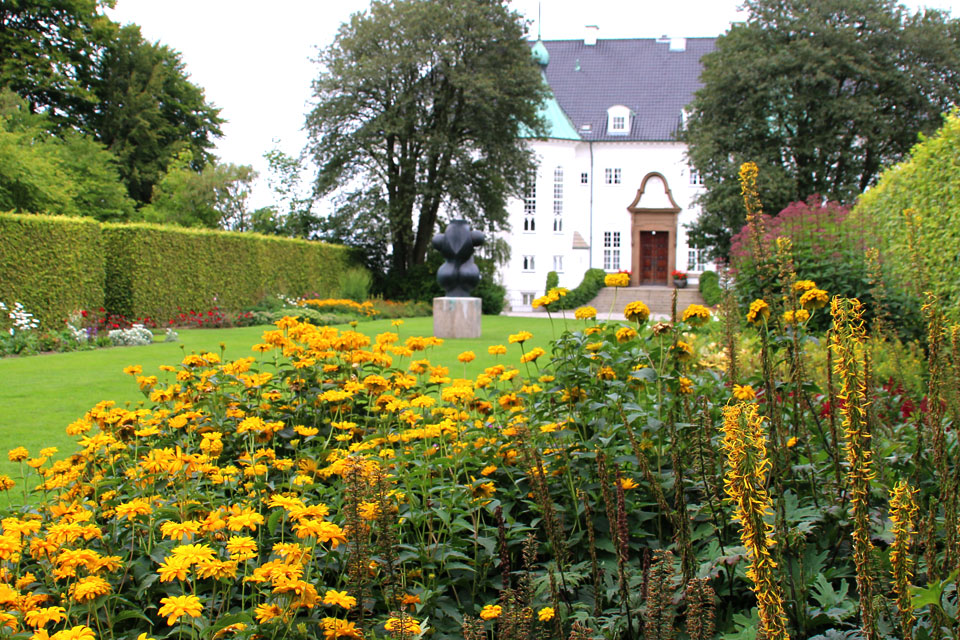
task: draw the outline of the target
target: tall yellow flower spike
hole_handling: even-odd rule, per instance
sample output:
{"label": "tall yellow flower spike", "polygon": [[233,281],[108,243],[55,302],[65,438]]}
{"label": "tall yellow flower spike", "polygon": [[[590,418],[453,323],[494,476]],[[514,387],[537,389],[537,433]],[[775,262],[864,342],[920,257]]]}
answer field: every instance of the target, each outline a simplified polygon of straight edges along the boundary
{"label": "tall yellow flower spike", "polygon": [[765,429],[756,404],[742,402],[724,408],[723,438],[721,444],[726,456],[726,470],[724,482],[726,500],[734,505],[734,519],[740,523],[742,544],[746,547],[750,565],[745,574],[752,582],[757,601],[763,635],[768,640],[788,640],[782,590],[776,575],[776,564],[769,550],[776,543],[771,534],[774,527],[763,519],[772,512],[772,501],[766,489],[770,461],[767,455]]}

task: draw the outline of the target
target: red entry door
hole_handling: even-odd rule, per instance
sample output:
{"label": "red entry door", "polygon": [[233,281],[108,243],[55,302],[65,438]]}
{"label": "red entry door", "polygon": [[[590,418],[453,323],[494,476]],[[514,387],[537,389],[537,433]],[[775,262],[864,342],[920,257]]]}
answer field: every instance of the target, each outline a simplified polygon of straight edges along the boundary
{"label": "red entry door", "polygon": [[652,231],[639,231],[639,285],[647,284],[666,285],[669,271],[668,266],[668,241],[669,233],[665,231],[656,232]]}

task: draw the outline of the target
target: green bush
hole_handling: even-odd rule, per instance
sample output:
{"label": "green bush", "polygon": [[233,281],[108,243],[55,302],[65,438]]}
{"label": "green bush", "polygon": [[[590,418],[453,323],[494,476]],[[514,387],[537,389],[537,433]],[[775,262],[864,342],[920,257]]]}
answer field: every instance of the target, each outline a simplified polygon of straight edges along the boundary
{"label": "green bush", "polygon": [[585,305],[594,299],[604,286],[605,271],[601,269],[593,268],[587,270],[581,283],[558,301],[555,308],[560,309],[571,309]]}
{"label": "green bush", "polygon": [[482,314],[487,315],[498,315],[502,312],[505,305],[506,291],[505,287],[490,279],[481,278],[481,280],[472,292],[472,296],[481,298],[482,308]]}
{"label": "green bush", "polygon": [[544,291],[547,292],[559,286],[559,274],[555,271],[551,271],[547,273],[546,281],[546,285]]}
{"label": "green bush", "polygon": [[722,293],[719,283],[719,276],[716,272],[710,271],[704,271],[699,278],[699,291],[707,306],[715,306],[721,301]]}
{"label": "green bush", "polygon": [[339,285],[339,292],[340,296],[357,302],[363,302],[369,298],[372,281],[372,277],[369,271],[363,268],[356,267],[345,270],[340,278]]}
{"label": "green bush", "polygon": [[[941,129],[931,137],[923,139],[913,148],[909,159],[883,173],[877,185],[862,195],[855,206],[852,214],[858,223],[875,229],[879,237],[882,251],[892,272],[901,282],[912,283],[916,291],[932,290],[948,302],[943,306],[960,314],[960,253],[956,250],[960,243],[960,217],[957,213],[960,200],[960,115],[956,111],[946,118]],[[907,216],[903,213],[909,209],[917,215]]]}
{"label": "green bush", "polygon": [[120,225],[104,224],[103,232],[106,260],[106,305],[109,311],[132,317],[148,316],[162,318],[173,316],[180,309],[207,309],[214,306],[229,310],[247,308],[259,302],[268,294],[302,295],[308,292],[319,297],[326,297],[337,293],[341,275],[349,266],[347,248],[301,240],[242,233],[173,228],[144,224]]}
{"label": "green bush", "polygon": [[40,215],[23,215],[2,213],[0,217],[0,300],[9,306],[18,301],[39,320],[41,329],[60,329],[70,313],[79,309],[96,309],[104,304],[104,254],[100,224],[93,219]]}

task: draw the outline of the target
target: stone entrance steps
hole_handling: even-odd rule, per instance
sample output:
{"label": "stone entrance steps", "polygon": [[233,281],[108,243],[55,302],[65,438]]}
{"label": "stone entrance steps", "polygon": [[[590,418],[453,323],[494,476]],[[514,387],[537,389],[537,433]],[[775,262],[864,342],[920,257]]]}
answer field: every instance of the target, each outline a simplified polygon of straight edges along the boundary
{"label": "stone entrance steps", "polygon": [[[605,313],[611,310],[613,304],[613,314],[622,314],[623,310],[628,303],[639,300],[645,303],[651,309],[651,314],[661,317],[669,317],[671,313],[672,301],[674,290],[673,286],[645,286],[616,288],[608,287],[602,289],[598,295],[589,305],[595,307],[599,313]],[[695,284],[686,288],[678,289],[677,309],[680,314],[690,304],[705,304]]]}

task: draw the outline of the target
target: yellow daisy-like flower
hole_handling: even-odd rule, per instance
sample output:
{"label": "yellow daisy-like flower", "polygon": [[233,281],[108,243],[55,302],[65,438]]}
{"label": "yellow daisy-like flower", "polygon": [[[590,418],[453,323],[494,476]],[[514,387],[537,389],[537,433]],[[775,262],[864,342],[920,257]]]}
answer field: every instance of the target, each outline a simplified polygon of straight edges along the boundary
{"label": "yellow daisy-like flower", "polygon": [[680,361],[685,361],[689,360],[693,357],[694,353],[692,345],[679,339],[671,349],[672,354]]}
{"label": "yellow daisy-like flower", "polygon": [[737,400],[746,401],[754,400],[756,397],[755,391],[751,385],[739,385],[735,384],[733,388],[733,395]]}
{"label": "yellow daisy-like flower", "polygon": [[798,442],[798,440],[796,436],[789,438],[786,444],[787,447],[790,448],[795,447]]}
{"label": "yellow daisy-like flower", "polygon": [[548,621],[554,618],[555,612],[552,607],[542,607],[538,612],[538,617],[539,621],[544,622]]}
{"label": "yellow daisy-like flower", "polygon": [[501,614],[503,608],[499,605],[485,605],[478,616],[484,620],[490,620],[498,618]]}
{"label": "yellow daisy-like flower", "polygon": [[50,636],[50,640],[96,640],[96,634],[92,629],[84,625],[79,625],[71,628],[62,630]]}
{"label": "yellow daisy-like flower", "polygon": [[275,604],[268,604],[264,603],[259,605],[255,609],[255,616],[258,622],[263,623],[268,622],[281,617],[283,612],[279,606]]}
{"label": "yellow daisy-like flower", "polygon": [[26,459],[30,456],[28,450],[24,447],[20,446],[8,451],[8,459],[12,462],[18,462]]}
{"label": "yellow daisy-like flower", "polygon": [[503,345],[492,345],[488,347],[488,353],[491,355],[502,355],[506,353],[506,347]]}
{"label": "yellow daisy-like flower", "polygon": [[606,274],[604,281],[605,286],[610,287],[625,287],[629,286],[630,278],[628,274],[622,273]]}
{"label": "yellow daisy-like flower", "polygon": [[508,342],[511,344],[518,343],[522,344],[525,341],[533,338],[533,334],[527,331],[520,331],[519,333],[510,335],[508,338]]}
{"label": "yellow daisy-like flower", "polygon": [[682,394],[691,394],[693,391],[693,383],[691,379],[682,376],[678,378],[679,386],[679,392]]}
{"label": "yellow daisy-like flower", "polygon": [[816,283],[811,280],[799,280],[794,283],[793,288],[794,291],[800,293],[808,291],[812,289],[816,288]]}
{"label": "yellow daisy-like flower", "polygon": [[591,319],[596,318],[597,311],[594,307],[590,306],[584,306],[576,309],[574,315],[576,319],[581,320]]}
{"label": "yellow daisy-like flower", "polygon": [[58,606],[51,606],[27,611],[23,618],[26,624],[34,628],[43,627],[52,622],[56,623],[65,619],[65,608]]}
{"label": "yellow daisy-like flower", "polygon": [[74,583],[70,588],[70,594],[76,602],[81,603],[87,602],[105,594],[110,593],[112,589],[110,584],[105,580],[98,576],[87,576]]}
{"label": "yellow daisy-like flower", "polygon": [[829,301],[829,296],[825,290],[814,288],[805,292],[800,298],[799,303],[806,309],[818,309],[824,307]]}
{"label": "yellow daisy-like flower", "polygon": [[770,307],[763,299],[755,299],[750,305],[748,313],[746,317],[747,321],[751,323],[756,323],[761,319],[766,320],[770,314]]}
{"label": "yellow daisy-like flower", "polygon": [[403,613],[400,618],[392,617],[385,622],[384,627],[389,632],[400,635],[404,635],[407,637],[420,635],[422,632],[419,621]]}
{"label": "yellow daisy-like flower", "polygon": [[348,610],[356,606],[357,602],[356,598],[348,595],[346,591],[327,590],[323,599],[323,603],[329,605],[336,605]]}
{"label": "yellow daisy-like flower", "polygon": [[635,301],[626,305],[624,309],[624,316],[628,321],[635,322],[639,324],[646,322],[650,315],[650,310],[648,306],[641,301]]}
{"label": "yellow daisy-like flower", "polygon": [[628,490],[633,489],[639,486],[637,482],[632,479],[628,478],[623,478],[618,481],[619,486],[623,489]]}
{"label": "yellow daisy-like flower", "polygon": [[631,327],[622,327],[616,331],[615,335],[618,342],[621,343],[627,342],[637,336],[636,330]]}
{"label": "yellow daisy-like flower", "polygon": [[690,304],[684,311],[681,318],[682,320],[694,326],[699,326],[709,321],[711,314],[710,310],[705,306],[697,304]]}
{"label": "yellow daisy-like flower", "polygon": [[160,602],[162,605],[158,611],[159,616],[168,616],[167,622],[169,626],[173,626],[179,618],[184,616],[195,617],[199,617],[203,611],[203,607],[200,601],[196,596],[190,595],[185,595],[181,596],[174,596],[162,598]]}
{"label": "yellow daisy-like flower", "polygon": [[546,354],[544,348],[536,347],[529,352],[525,354],[521,357],[521,363],[526,363],[537,360],[538,358]]}
{"label": "yellow daisy-like flower", "polygon": [[471,362],[476,359],[476,354],[472,351],[466,351],[458,354],[458,360],[465,364]]}

